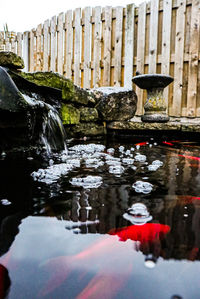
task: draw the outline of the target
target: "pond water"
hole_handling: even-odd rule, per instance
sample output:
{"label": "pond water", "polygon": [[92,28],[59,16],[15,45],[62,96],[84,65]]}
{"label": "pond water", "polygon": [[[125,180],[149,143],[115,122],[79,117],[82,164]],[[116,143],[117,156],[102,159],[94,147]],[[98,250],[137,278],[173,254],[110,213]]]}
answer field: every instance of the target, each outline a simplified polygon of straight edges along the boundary
{"label": "pond water", "polygon": [[138,137],[129,137],[128,140],[118,141],[107,140],[94,142],[90,141],[69,142],[67,151],[57,154],[46,160],[39,159],[39,156],[29,153],[2,153],[0,161],[0,223],[1,227],[0,236],[0,297],[27,299],[44,298],[121,298],[155,299],[184,298],[200,298],[200,252],[200,165],[199,144],[193,141],[181,140],[142,139]]}

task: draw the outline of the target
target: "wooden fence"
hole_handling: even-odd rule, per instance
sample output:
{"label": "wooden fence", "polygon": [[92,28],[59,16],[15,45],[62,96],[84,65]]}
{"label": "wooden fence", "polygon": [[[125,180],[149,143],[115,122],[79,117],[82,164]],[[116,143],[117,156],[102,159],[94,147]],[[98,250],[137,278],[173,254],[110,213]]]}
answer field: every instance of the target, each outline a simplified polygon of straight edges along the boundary
{"label": "wooden fence", "polygon": [[[25,61],[25,71],[52,71],[57,72],[73,80],[75,84],[87,88],[102,86],[121,86],[132,87],[132,78],[137,70],[142,73],[156,73],[169,74],[174,77],[174,82],[165,92],[165,96],[168,101],[168,108],[170,116],[200,117],[200,9],[200,0],[152,0],[148,3],[143,3],[136,7],[132,3],[125,8],[121,7],[100,7],[71,10],[53,17],[29,32],[19,33],[13,38],[0,32],[0,50],[11,50],[22,56]],[[144,91],[134,86],[138,96],[138,104],[137,115],[141,115],[143,111],[143,105],[146,95]]]}

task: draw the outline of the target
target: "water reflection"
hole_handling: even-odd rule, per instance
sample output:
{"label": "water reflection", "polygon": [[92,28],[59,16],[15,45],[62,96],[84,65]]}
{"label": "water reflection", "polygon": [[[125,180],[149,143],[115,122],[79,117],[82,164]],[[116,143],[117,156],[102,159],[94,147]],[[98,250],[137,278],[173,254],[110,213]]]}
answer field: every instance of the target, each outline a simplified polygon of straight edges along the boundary
{"label": "water reflection", "polygon": [[[31,266],[32,272],[39,282],[35,281],[35,285],[39,284],[41,288],[35,286],[34,295],[28,298],[34,298],[35,294],[49,298],[64,298],[56,293],[59,288],[62,295],[70,289],[70,297],[82,298],[90,293],[94,296],[103,295],[103,288],[108,290],[112,284],[112,298],[123,296],[121,289],[129,289],[132,296],[132,282],[139,277],[143,280],[147,272],[151,272],[150,282],[165,260],[179,260],[183,265],[187,261],[196,261],[200,259],[200,160],[190,158],[199,156],[199,148],[190,148],[190,152],[176,143],[154,145],[154,141],[142,143],[136,148],[129,144],[122,147],[116,145],[100,146],[93,153],[94,147],[81,147],[83,152],[79,153],[80,147],[72,147],[73,155],[79,154],[72,159],[79,159],[72,171],[59,176],[53,184],[43,186],[42,181],[31,182],[30,172],[42,168],[33,166],[34,161],[29,159],[21,167],[18,161],[5,165],[6,158],[1,161],[4,173],[1,173],[2,185],[0,192],[1,217],[0,250],[2,262],[7,251],[7,256],[15,257],[16,252],[20,253],[20,266],[16,270],[8,264],[9,273],[24,278],[27,274]],[[153,187],[151,192],[138,192],[132,187],[137,182],[150,183]],[[35,245],[42,241],[44,246],[38,254],[42,253],[36,262],[33,258]],[[23,232],[29,220],[32,224],[33,236],[29,237],[29,230],[25,236]],[[123,167],[123,172],[117,173],[110,171],[114,163]],[[28,215],[35,215],[22,223],[23,230],[19,232],[20,221]],[[136,274],[132,274],[137,259],[138,261]],[[70,157],[66,156],[61,162],[66,164]],[[34,226],[37,218],[41,219],[40,225]],[[154,270],[144,272],[144,265]],[[78,281],[80,285],[79,290],[73,281]],[[85,184],[85,179],[89,177],[89,184]],[[63,229],[57,234],[57,229],[62,226]],[[13,173],[7,171],[14,166]],[[89,149],[89,153],[83,153],[85,149]],[[19,287],[15,283],[13,291]],[[162,298],[170,298],[175,291],[168,296]],[[53,172],[56,167],[49,167]],[[165,272],[162,272],[163,277],[165,281]],[[29,250],[25,249],[29,243]],[[86,154],[92,155],[89,159]],[[46,220],[49,224],[44,226]],[[172,272],[176,270],[174,265]],[[98,153],[99,148],[103,151]]]}

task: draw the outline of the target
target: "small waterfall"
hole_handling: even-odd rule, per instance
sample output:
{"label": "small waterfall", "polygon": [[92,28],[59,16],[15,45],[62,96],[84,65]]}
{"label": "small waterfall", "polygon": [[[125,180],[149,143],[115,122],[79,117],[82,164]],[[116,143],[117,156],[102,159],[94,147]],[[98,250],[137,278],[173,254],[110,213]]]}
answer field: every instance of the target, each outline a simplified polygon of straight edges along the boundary
{"label": "small waterfall", "polygon": [[62,122],[56,109],[52,106],[40,100],[36,100],[33,93],[31,97],[25,94],[23,94],[24,97],[27,102],[33,106],[38,106],[44,108],[44,111],[42,117],[42,126],[41,130],[39,134],[39,142],[42,144],[46,151],[49,156],[54,150],[67,150],[66,139],[66,133],[63,126]]}

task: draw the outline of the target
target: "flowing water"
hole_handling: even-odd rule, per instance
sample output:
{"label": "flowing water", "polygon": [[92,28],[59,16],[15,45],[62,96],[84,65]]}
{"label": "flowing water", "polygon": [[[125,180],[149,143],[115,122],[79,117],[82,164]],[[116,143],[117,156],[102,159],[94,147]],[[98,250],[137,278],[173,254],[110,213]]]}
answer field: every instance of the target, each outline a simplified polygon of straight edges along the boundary
{"label": "flowing water", "polygon": [[144,139],[137,137],[130,137],[122,142],[109,140],[95,142],[89,141],[69,142],[68,149],[53,155],[51,159],[41,160],[32,153],[2,153],[0,161],[0,212],[1,229],[0,234],[0,274],[1,278],[0,289],[0,299],[7,289],[8,298],[32,299],[39,298],[108,298],[169,299],[174,298],[195,299],[200,297],[200,252],[200,167],[199,144],[193,141]]}

